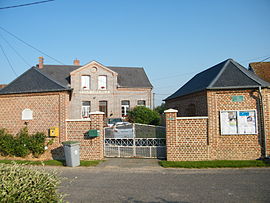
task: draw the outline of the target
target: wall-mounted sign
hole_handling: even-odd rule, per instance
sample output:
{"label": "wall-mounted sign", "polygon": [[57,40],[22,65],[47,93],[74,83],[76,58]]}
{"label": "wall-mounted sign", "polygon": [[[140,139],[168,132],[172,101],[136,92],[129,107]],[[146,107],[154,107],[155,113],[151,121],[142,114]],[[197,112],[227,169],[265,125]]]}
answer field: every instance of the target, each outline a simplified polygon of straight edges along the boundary
{"label": "wall-mounted sign", "polygon": [[22,112],[22,120],[32,120],[33,118],[33,111],[29,109],[24,109]]}
{"label": "wall-mounted sign", "polygon": [[240,102],[244,101],[244,96],[243,95],[240,95],[236,96],[232,96],[232,101],[235,102]]}
{"label": "wall-mounted sign", "polygon": [[257,125],[256,110],[242,110],[240,111],[221,111],[220,114],[221,134],[223,135],[242,134],[257,134]]}

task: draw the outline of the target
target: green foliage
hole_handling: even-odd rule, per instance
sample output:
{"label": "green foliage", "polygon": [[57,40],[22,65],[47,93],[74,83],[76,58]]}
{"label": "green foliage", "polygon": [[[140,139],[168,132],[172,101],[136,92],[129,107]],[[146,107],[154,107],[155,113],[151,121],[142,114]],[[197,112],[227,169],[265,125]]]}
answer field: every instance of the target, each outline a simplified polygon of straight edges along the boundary
{"label": "green foliage", "polygon": [[14,149],[14,155],[18,157],[24,157],[30,154],[30,151],[29,146],[31,141],[29,140],[31,139],[28,132],[28,130],[25,126],[25,128],[21,129],[19,133],[18,133],[14,139],[14,144],[15,142]]}
{"label": "green foliage", "polygon": [[0,186],[0,198],[1,202],[59,202],[63,201],[63,195],[57,192],[57,187],[60,185],[61,181],[56,172],[48,172],[44,170],[31,168],[16,164],[12,165],[0,164],[0,175],[1,179]]}
{"label": "green foliage", "polygon": [[38,132],[34,134],[30,137],[29,148],[34,157],[38,157],[45,152],[45,147],[46,135],[45,137],[44,133],[43,133]]}
{"label": "green foliage", "polygon": [[166,103],[162,103],[161,105],[156,107],[154,110],[155,111],[159,113],[159,114],[163,114],[166,109],[165,104]]}
{"label": "green foliage", "polygon": [[160,116],[157,112],[150,109],[144,106],[136,106],[135,108],[128,113],[128,117],[129,121],[136,123],[148,124],[153,125],[159,125],[160,123]]}
{"label": "green foliage", "polygon": [[232,168],[236,168],[255,167],[270,167],[270,161],[264,160],[215,160],[213,161],[160,161],[159,164],[164,167],[184,168],[225,168],[227,167]]}
{"label": "green foliage", "polygon": [[0,129],[0,153],[2,156],[6,156],[9,155],[14,154],[14,145],[15,147],[14,137],[11,135],[7,133],[5,129]]}
{"label": "green foliage", "polygon": [[45,148],[46,136],[42,133],[39,132],[32,135],[29,135],[27,127],[20,130],[20,132],[15,136],[13,136],[7,133],[5,129],[0,129],[0,154],[3,156],[10,156],[25,157],[31,153],[34,157],[38,157],[45,152]]}

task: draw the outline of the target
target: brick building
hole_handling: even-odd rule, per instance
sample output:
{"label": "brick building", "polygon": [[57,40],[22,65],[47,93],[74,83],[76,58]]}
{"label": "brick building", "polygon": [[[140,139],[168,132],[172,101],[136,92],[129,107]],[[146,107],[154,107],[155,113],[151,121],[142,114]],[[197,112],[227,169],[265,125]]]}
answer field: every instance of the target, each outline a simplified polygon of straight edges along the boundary
{"label": "brick building", "polygon": [[270,62],[254,62],[249,64],[249,68],[248,69],[264,80],[268,82],[270,82]]}
{"label": "brick building", "polygon": [[[28,126],[30,133],[43,132],[50,137],[49,129],[56,126],[59,130],[59,137],[47,139],[54,139],[54,144],[50,149],[51,153],[47,153],[43,158],[56,158],[62,156],[61,147],[61,142],[68,140],[76,140],[81,142],[82,159],[103,159],[103,121],[104,117],[119,117],[126,116],[127,111],[137,105],[144,105],[152,108],[152,86],[143,68],[113,67],[106,66],[94,61],[81,67],[78,60],[74,60],[74,65],[60,66],[43,64],[43,59],[41,56],[39,63],[36,67],[32,67],[9,84],[0,90],[0,128],[6,128],[8,132],[14,134],[18,133],[21,128]],[[84,134],[90,129],[96,129],[100,131],[100,136],[92,139],[85,139]]]}
{"label": "brick building", "polygon": [[196,75],[189,81],[172,95],[165,99],[166,106],[175,110],[166,110],[167,136],[167,160],[196,160],[253,159],[268,156],[270,152],[270,138],[269,134],[270,120],[270,99],[270,84],[246,69],[232,59],[228,59]]}

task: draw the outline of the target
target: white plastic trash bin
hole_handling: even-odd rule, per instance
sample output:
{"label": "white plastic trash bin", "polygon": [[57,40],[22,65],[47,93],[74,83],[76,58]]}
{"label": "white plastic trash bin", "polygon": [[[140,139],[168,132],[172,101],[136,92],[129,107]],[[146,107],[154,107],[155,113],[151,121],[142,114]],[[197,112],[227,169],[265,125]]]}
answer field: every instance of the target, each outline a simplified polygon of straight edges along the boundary
{"label": "white plastic trash bin", "polygon": [[80,143],[75,141],[67,141],[62,143],[64,147],[64,151],[66,163],[66,166],[75,167],[80,165]]}

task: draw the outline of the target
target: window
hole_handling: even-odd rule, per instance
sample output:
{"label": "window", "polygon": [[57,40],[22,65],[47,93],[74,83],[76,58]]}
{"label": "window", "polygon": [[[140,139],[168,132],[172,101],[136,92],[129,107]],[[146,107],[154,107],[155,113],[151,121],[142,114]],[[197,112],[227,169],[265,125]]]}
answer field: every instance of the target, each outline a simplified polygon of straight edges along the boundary
{"label": "window", "polygon": [[88,75],[85,75],[81,76],[81,88],[85,90],[89,90],[90,88],[90,76]]}
{"label": "window", "polygon": [[122,100],[124,101],[121,101],[121,105],[122,117],[128,116],[127,115],[127,114],[130,108],[130,101],[126,100]]}
{"label": "window", "polygon": [[107,76],[98,76],[98,89],[105,90],[107,89]]}
{"label": "window", "polygon": [[138,100],[137,103],[138,106],[145,106],[146,105],[146,101],[144,100]]}
{"label": "window", "polygon": [[90,103],[91,105],[90,101],[83,101],[82,104],[82,118],[89,118],[90,116]]}
{"label": "window", "polygon": [[243,110],[239,111],[220,111],[220,115],[221,133],[222,135],[226,135],[245,134],[257,134],[257,125],[256,110]]}
{"label": "window", "polygon": [[99,111],[104,112],[106,118],[107,116],[107,101],[99,101]]}

